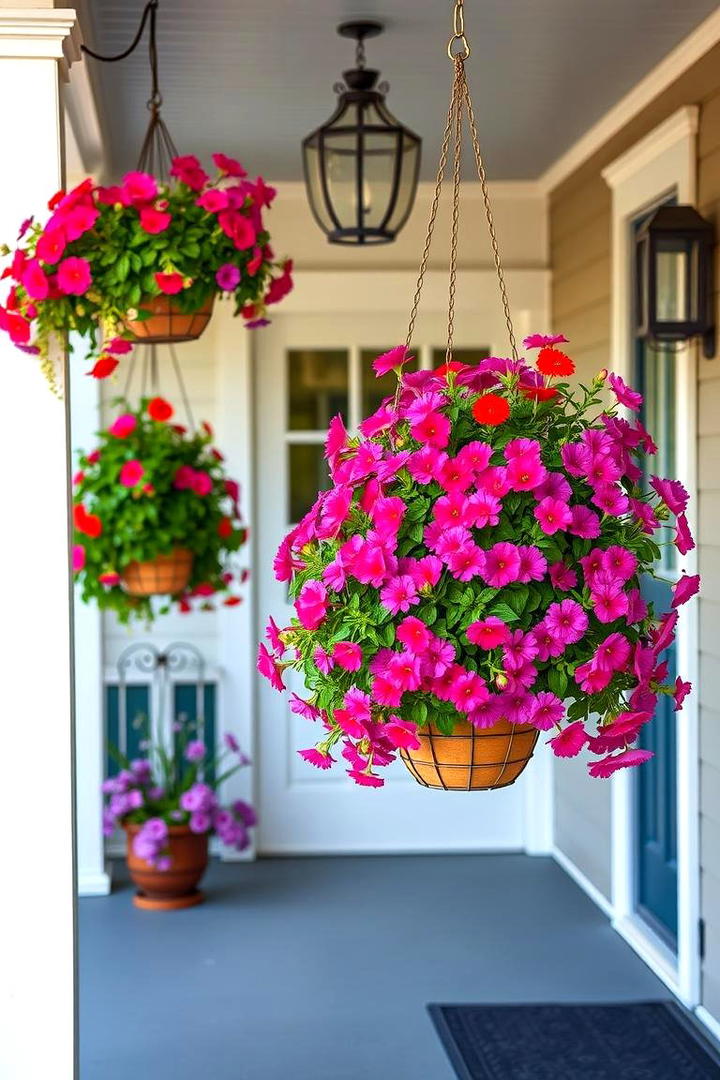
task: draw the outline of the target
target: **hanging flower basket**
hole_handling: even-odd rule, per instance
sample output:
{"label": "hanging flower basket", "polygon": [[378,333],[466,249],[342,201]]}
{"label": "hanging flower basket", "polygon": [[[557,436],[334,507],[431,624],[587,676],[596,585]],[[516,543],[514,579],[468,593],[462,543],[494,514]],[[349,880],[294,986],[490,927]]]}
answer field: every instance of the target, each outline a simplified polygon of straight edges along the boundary
{"label": "hanging flower basket", "polygon": [[[222,455],[212,444],[212,430],[204,423],[196,433],[172,422],[173,408],[158,396],[120,414],[100,436],[98,448],[81,456],[74,484],[75,543],[72,560],[84,601],[115,612],[122,623],[135,619],[149,621],[175,604],[185,613],[196,605],[210,610],[216,601],[231,606],[241,602],[233,587],[243,581],[247,573],[230,567],[230,558],[245,543],[247,532],[241,521],[238,485],[226,475]],[[158,595],[166,598],[159,606],[152,601]]]}
{"label": "hanging flower basket", "polygon": [[183,312],[171,298],[166,295],[142,299],[140,303],[140,311],[148,317],[135,319],[126,316],[124,320],[125,326],[135,339],[144,344],[174,344],[198,339],[206,328],[212,315],[215,297],[212,297],[194,312]]}
{"label": "hanging flower basket", "polygon": [[215,297],[229,296],[249,329],[267,324],[267,308],[283,299],[292,288],[292,262],[275,260],[263,216],[277,193],[260,178],[250,182],[239,162],[220,153],[212,155],[218,172],[211,178],[193,154],[173,158],[168,183],[139,170],[127,174],[120,185],[101,187],[88,178],[68,193],[60,192],[49,201],[50,217],[44,224],[29,217],[21,226],[16,249],[2,249],[11,259],[4,274],[12,283],[0,313],[0,326],[22,350],[39,355],[47,368],[51,342],[75,331],[89,342],[93,376],[104,378],[112,373],[132,340],[158,343],[196,339],[208,323]]}
{"label": "hanging flower basket", "polygon": [[121,583],[126,592],[131,596],[142,597],[157,595],[168,595],[173,596],[181,593],[186,589],[192,570],[193,554],[190,550],[177,548],[168,555],[158,554],[154,559],[142,562],[133,561],[125,567],[121,574]]}
{"label": "hanging flower basket", "polygon": [[[657,450],[641,422],[618,415],[618,405],[637,411],[643,399],[618,376],[600,372],[588,387],[570,388],[573,361],[557,347],[565,338],[532,335],[524,346],[540,350],[536,362],[491,357],[470,368],[454,362],[401,377],[397,392],[351,436],[337,416],[330,425],[326,451],[333,483],[282,543],[275,561],[276,578],[289,583],[297,615],[282,629],[271,618],[257,667],[281,691],[286,668],[301,671],[308,694],[291,694],[290,710],[318,723],[324,729],[316,746],[300,753],[312,765],[326,770],[343,758],[350,776],[359,785],[382,786],[378,769],[400,756],[421,785],[475,791],[511,784],[524,768],[542,731],[559,758],[591,751],[590,774],[601,778],[653,756],[635,745],[661,694],[672,696],[678,709],[691,687],[679,677],[670,682],[663,652],[673,640],[680,606],[698,591],[699,577],[683,575],[674,587],[670,612],[655,612],[644,600],[640,585],[660,555],[655,533],[669,531],[681,555],[693,546],[685,513],[689,496],[678,482],[649,476],[646,457]],[[402,345],[374,362],[377,374],[401,370],[409,357]],[[619,404],[605,404],[608,390]]]}
{"label": "hanging flower basket", "polygon": [[538,730],[529,724],[513,724],[503,719],[488,729],[478,729],[467,721],[459,721],[451,734],[443,733],[432,721],[416,735],[419,745],[400,750],[400,757],[417,782],[426,787],[448,790],[485,790],[506,787],[514,782],[530,761],[538,738]]}

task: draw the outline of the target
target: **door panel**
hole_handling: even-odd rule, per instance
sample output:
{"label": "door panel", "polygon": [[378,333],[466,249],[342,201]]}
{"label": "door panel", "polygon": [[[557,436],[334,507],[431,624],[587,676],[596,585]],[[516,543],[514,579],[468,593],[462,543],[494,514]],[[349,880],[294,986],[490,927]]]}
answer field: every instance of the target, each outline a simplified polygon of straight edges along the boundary
{"label": "door panel", "polygon": [[[677,767],[676,718],[672,699],[661,695],[652,723],[644,727],[639,746],[654,751],[655,757],[639,770],[635,778],[636,797],[635,832],[635,898],[638,911],[659,935],[674,949],[677,943],[678,906],[677,841]],[[651,347],[638,341],[636,353],[636,383],[644,397],[642,419],[658,443],[658,453],[649,463],[652,474],[673,478],[676,474],[678,423],[676,406],[677,356],[671,349]],[[673,545],[663,546],[655,577],[648,576],[641,584],[641,592],[657,613],[669,610],[672,598],[671,585],[678,575],[677,552]],[[677,675],[677,646],[675,642],[665,653],[671,680]]]}
{"label": "door panel", "polygon": [[[259,679],[259,754],[260,816],[259,847],[262,852],[355,852],[517,849],[523,846],[523,782],[498,792],[448,793],[428,790],[417,785],[399,760],[386,770],[386,787],[370,790],[354,786],[339,763],[326,773],[312,769],[297,756],[298,749],[312,745],[319,736],[313,724],[289,712],[287,698]],[[369,373],[373,358],[395,344],[405,316],[375,315],[371,322],[358,316],[279,315],[257,340],[255,392],[256,398],[256,482],[258,494],[258,636],[262,636],[268,613],[284,626],[292,615],[285,585],[275,581],[272,569],[273,554],[288,528],[308,506],[318,485],[327,481],[322,456],[325,423],[335,409],[344,410],[353,429],[365,413],[378,405],[378,388]],[[424,339],[416,350],[421,366],[430,366],[445,337],[445,318],[424,318]],[[293,671],[287,681],[296,692],[303,693],[301,676]],[[488,355],[481,344],[477,354]],[[297,358],[304,357],[299,374]]]}

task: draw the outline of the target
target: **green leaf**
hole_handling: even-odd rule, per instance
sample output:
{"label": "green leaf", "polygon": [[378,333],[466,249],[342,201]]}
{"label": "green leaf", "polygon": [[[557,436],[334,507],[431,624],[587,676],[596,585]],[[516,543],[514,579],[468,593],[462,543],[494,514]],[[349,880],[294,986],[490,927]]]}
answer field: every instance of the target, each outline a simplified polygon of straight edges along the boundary
{"label": "green leaf", "polygon": [[501,603],[494,604],[489,613],[490,614],[499,618],[508,623],[512,623],[517,621],[519,616],[507,603]]}
{"label": "green leaf", "polygon": [[568,685],[568,679],[566,673],[557,667],[550,667],[546,673],[547,680],[550,690],[562,700],[565,696]]}

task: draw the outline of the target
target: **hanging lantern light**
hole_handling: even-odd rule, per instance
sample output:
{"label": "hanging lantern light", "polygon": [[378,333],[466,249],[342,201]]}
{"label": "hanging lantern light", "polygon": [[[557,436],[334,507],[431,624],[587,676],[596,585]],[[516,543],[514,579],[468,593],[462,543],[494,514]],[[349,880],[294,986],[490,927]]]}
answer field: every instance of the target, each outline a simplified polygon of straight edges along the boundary
{"label": "hanging lantern light", "polygon": [[397,121],[385,105],[386,83],[378,84],[379,72],[365,67],[364,40],[382,33],[383,25],[372,20],[342,23],[338,28],[339,35],[356,40],[356,67],[343,73],[344,83],[335,84],[339,99],[334,116],[303,140],[303,161],[308,198],[315,219],[332,244],[375,244],[392,242],[409,217],[416,194],[421,152],[421,139]]}
{"label": "hanging lantern light", "polygon": [[696,336],[702,336],[705,356],[712,357],[715,352],[715,334],[713,312],[713,251],[715,243],[714,225],[702,217],[692,205],[668,205],[660,206],[638,229],[635,240],[636,256],[636,295],[635,306],[636,332],[639,337],[652,342],[685,342]]}

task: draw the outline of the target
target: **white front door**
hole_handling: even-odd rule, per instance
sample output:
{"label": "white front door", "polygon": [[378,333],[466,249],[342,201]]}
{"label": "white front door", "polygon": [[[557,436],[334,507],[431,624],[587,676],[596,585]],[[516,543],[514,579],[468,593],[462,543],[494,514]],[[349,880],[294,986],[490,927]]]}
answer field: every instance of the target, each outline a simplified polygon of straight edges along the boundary
{"label": "white front door", "polygon": [[[372,375],[371,364],[376,355],[397,344],[402,332],[404,314],[360,315],[280,314],[256,341],[255,371],[256,443],[257,592],[259,603],[258,636],[262,636],[268,613],[283,627],[293,615],[285,586],[274,580],[272,562],[277,547],[288,528],[308,510],[319,487],[328,485],[323,449],[327,422],[339,411],[352,430],[390,390]],[[524,847],[523,809],[527,772],[516,785],[496,792],[453,793],[424,789],[411,778],[400,760],[384,771],[387,783],[380,790],[355,787],[339,763],[327,773],[315,770],[298,757],[297,749],[310,746],[318,739],[315,725],[289,712],[286,699],[261,678],[259,688],[259,731],[257,760],[259,784],[259,847],[262,852],[389,852],[509,849]],[[420,365],[426,368],[444,362],[445,318],[439,315],[424,318],[417,353]],[[456,358],[472,362],[488,354],[489,342],[500,339],[489,333],[485,342],[459,339]],[[298,680],[291,688],[303,692],[299,674],[288,672]]]}

